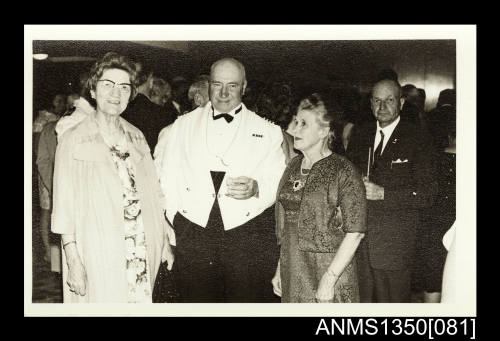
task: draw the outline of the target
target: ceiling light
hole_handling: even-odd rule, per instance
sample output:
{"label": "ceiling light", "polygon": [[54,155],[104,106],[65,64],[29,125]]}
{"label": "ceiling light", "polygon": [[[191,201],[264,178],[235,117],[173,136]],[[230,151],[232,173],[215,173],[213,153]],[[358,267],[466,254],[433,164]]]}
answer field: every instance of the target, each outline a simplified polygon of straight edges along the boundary
{"label": "ceiling light", "polygon": [[37,60],[44,60],[48,58],[48,54],[42,53],[38,53],[40,54],[33,54],[33,58]]}

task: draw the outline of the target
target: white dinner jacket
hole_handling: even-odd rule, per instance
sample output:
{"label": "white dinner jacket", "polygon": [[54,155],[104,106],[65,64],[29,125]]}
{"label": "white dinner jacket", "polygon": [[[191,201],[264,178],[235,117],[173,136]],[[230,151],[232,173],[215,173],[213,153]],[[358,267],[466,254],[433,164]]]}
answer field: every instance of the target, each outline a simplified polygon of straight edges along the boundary
{"label": "white dinner jacket", "polygon": [[238,200],[224,196],[226,179],[224,177],[218,196],[216,196],[209,168],[211,155],[207,147],[207,120],[211,118],[211,104],[209,101],[205,106],[179,117],[175,122],[160,132],[158,143],[155,149],[155,161],[165,199],[164,205],[167,217],[172,224],[176,211],[191,221],[205,228],[215,199],[218,199],[225,231],[241,225],[255,217],[274,204],[278,185],[285,168],[285,156],[281,147],[283,138],[280,127],[255,114],[242,104],[241,121],[232,144],[223,160],[229,165],[225,176],[246,176],[256,180],[259,188],[259,197],[253,197],[246,200]]}

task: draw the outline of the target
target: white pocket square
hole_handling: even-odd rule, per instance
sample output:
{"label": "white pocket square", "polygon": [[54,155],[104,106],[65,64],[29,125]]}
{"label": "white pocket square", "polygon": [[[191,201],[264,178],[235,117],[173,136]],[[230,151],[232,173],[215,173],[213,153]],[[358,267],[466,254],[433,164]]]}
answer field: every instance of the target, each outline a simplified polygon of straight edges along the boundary
{"label": "white pocket square", "polygon": [[391,163],[396,164],[403,163],[407,163],[408,161],[408,159],[401,160],[399,157],[397,160],[391,162]]}

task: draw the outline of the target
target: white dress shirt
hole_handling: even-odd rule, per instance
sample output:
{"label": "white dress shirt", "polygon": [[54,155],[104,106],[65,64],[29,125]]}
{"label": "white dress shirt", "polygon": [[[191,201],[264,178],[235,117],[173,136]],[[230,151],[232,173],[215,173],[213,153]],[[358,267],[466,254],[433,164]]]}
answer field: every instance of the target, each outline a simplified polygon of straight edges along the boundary
{"label": "white dress shirt", "polygon": [[241,122],[241,115],[234,113],[239,109],[241,112],[241,104],[234,109],[227,113],[234,118],[231,122],[227,122],[225,118],[212,119],[214,118],[212,117],[220,114],[214,107],[213,116],[212,113],[206,118],[208,119],[207,126],[207,147],[211,157],[210,169],[214,171],[226,171],[227,160],[223,159],[232,144],[236,135]]}
{"label": "white dress shirt", "polygon": [[387,126],[383,128],[381,128],[379,123],[377,120],[377,129],[374,144],[374,149],[372,150],[376,150],[377,147],[381,140],[381,136],[380,131],[381,129],[384,134],[384,139],[381,151],[381,156],[394,130],[400,121],[400,116],[398,116],[392,123]]}

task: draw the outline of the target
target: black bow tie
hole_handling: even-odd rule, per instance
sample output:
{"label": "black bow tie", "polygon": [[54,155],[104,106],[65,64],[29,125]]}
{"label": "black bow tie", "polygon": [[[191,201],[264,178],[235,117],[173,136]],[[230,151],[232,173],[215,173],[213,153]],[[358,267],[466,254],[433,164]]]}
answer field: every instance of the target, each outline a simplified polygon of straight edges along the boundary
{"label": "black bow tie", "polygon": [[[228,124],[229,123],[234,119],[234,117],[226,113],[222,113],[217,115],[214,114],[214,110],[212,106],[213,115],[213,119],[216,120],[220,118],[224,118]],[[234,115],[238,114],[242,109],[242,106],[239,107],[241,108],[239,108],[235,111]]]}
{"label": "black bow tie", "polygon": [[215,120],[222,118],[224,118],[228,124],[229,123],[234,119],[234,117],[226,113],[221,113],[223,114],[214,115],[213,118]]}

